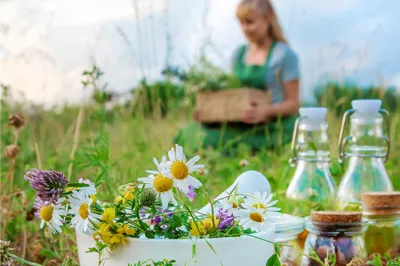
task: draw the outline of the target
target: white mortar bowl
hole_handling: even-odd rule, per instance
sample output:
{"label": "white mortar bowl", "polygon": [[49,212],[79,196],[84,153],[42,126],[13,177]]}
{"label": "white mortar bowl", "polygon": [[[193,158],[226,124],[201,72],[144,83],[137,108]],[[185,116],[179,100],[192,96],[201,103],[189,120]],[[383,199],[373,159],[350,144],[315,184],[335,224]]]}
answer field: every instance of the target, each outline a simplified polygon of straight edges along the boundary
{"label": "white mortar bowl", "polygon": [[[143,262],[152,259],[155,261],[159,261],[165,258],[169,260],[176,260],[175,266],[217,266],[221,265],[228,266],[241,266],[245,265],[258,266],[265,266],[267,261],[274,253],[274,249],[272,244],[262,240],[247,236],[232,238],[222,238],[208,239],[209,244],[213,247],[216,253],[211,249],[204,239],[198,239],[196,243],[196,254],[195,259],[192,259],[192,247],[196,240],[184,239],[179,240],[163,239],[136,239],[130,238],[124,246],[120,245],[115,247],[113,251],[108,253],[108,259],[105,263],[105,266],[128,266],[128,263],[133,264],[139,261]],[[98,253],[86,253],[89,247],[93,247],[94,241],[92,237],[84,234],[76,234],[80,265],[83,266],[97,266]],[[254,236],[270,241],[274,241],[274,227],[267,231],[258,233]]]}

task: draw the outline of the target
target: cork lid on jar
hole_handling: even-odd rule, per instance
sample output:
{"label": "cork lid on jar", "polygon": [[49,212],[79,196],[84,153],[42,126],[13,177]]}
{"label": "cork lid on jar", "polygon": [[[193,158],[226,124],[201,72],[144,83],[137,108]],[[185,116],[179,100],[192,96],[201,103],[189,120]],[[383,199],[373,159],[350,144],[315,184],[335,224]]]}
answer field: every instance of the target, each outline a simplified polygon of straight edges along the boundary
{"label": "cork lid on jar", "polygon": [[327,211],[315,211],[311,212],[310,217],[313,222],[324,223],[360,223],[362,219],[362,213],[360,212],[347,212]]}
{"label": "cork lid on jar", "polygon": [[400,214],[400,192],[370,192],[361,194],[364,210],[364,214],[387,215]]}

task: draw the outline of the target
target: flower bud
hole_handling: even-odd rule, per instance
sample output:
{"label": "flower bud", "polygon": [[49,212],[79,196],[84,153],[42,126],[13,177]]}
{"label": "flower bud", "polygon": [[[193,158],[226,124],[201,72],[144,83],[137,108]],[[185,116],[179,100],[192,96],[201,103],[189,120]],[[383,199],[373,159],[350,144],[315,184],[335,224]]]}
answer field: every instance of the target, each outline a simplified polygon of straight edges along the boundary
{"label": "flower bud", "polygon": [[25,122],[25,119],[23,115],[18,113],[11,115],[9,117],[8,125],[15,127],[17,129],[19,129],[24,126]]}
{"label": "flower bud", "polygon": [[3,151],[5,157],[9,159],[15,159],[18,154],[20,150],[18,146],[14,144],[13,144],[6,146]]}

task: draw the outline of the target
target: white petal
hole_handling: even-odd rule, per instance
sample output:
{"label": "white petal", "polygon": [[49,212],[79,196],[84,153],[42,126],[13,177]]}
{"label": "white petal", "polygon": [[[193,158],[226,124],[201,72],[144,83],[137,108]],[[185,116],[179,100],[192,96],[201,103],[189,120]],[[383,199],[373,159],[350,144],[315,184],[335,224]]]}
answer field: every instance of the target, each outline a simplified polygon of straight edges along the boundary
{"label": "white petal", "polygon": [[189,172],[191,173],[205,168],[205,166],[203,165],[194,165],[189,167]]}
{"label": "white petal", "polygon": [[147,170],[146,171],[147,173],[156,175],[159,174],[159,171]]}
{"label": "white petal", "polygon": [[270,202],[273,196],[272,194],[269,194],[266,200],[265,201],[266,203]]}
{"label": "white petal", "polygon": [[199,159],[200,161],[200,156],[196,155],[196,156],[190,159],[186,164],[187,166],[191,166],[195,164]]}
{"label": "white petal", "polygon": [[162,207],[163,209],[167,209],[168,207],[169,200],[169,196],[168,193],[160,193],[160,198],[162,203]]}
{"label": "white petal", "polygon": [[185,192],[185,194],[190,192],[189,187],[187,180],[187,178],[183,180],[180,180],[176,179],[174,183],[175,183],[175,187],[182,191],[184,194]]}
{"label": "white petal", "polygon": [[168,156],[171,162],[172,160],[172,162],[176,161],[176,156],[175,155],[174,148],[173,148],[168,152]]}
{"label": "white petal", "polygon": [[187,185],[190,186],[190,185],[194,187],[195,188],[200,188],[198,187],[202,186],[202,184],[198,179],[194,177],[189,175],[186,179],[187,181]]}
{"label": "white petal", "polygon": [[173,194],[172,190],[171,190],[167,193],[169,194],[170,200],[173,204],[175,206],[179,205],[178,204]]}
{"label": "white petal", "polygon": [[270,207],[274,205],[279,201],[277,200],[270,202],[266,205],[266,207]]}

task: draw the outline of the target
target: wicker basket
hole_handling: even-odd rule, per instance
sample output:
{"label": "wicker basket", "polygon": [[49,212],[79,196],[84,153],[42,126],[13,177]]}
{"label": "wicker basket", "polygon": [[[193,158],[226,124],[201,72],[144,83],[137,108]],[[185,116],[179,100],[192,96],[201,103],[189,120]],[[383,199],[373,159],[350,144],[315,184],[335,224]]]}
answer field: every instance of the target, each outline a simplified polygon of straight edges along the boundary
{"label": "wicker basket", "polygon": [[218,91],[202,92],[198,92],[196,96],[196,119],[201,122],[205,123],[222,122],[235,122],[242,121],[244,113],[252,103],[261,104],[271,104],[271,95],[270,91],[266,92],[258,89],[246,88],[242,88],[240,89],[233,89]]}

